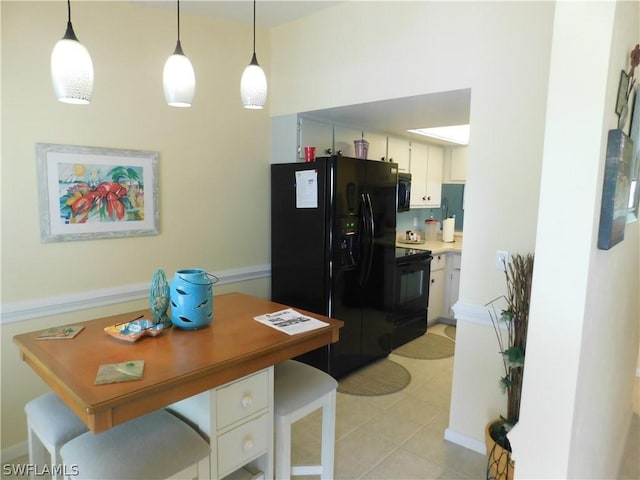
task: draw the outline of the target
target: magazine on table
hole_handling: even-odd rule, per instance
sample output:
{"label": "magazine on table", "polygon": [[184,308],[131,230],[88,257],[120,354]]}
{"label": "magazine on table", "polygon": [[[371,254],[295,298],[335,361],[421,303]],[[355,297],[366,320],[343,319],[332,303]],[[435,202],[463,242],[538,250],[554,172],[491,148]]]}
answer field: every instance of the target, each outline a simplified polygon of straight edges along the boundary
{"label": "magazine on table", "polygon": [[255,320],[290,335],[298,334],[327,326],[330,324],[302,314],[290,308],[275,312],[254,317]]}

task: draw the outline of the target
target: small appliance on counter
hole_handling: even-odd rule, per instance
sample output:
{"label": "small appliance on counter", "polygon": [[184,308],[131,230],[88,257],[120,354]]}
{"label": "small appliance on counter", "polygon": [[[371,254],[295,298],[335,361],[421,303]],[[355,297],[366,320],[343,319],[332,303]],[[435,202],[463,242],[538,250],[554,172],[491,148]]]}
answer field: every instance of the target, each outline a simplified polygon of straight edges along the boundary
{"label": "small appliance on counter", "polygon": [[430,218],[425,221],[425,240],[429,241],[433,241],[437,240],[437,236],[440,229],[440,222],[436,219]]}

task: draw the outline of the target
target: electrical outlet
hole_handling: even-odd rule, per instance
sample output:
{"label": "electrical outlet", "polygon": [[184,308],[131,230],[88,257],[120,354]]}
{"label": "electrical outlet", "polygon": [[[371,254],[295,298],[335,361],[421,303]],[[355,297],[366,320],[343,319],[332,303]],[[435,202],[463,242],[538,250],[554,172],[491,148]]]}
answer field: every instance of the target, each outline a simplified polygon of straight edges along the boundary
{"label": "electrical outlet", "polygon": [[413,217],[413,227],[417,227],[418,225],[418,219],[417,217]]}
{"label": "electrical outlet", "polygon": [[509,260],[509,253],[510,252],[506,251],[499,250],[496,252],[495,267],[497,270],[504,271],[504,270],[507,264],[508,266]]}

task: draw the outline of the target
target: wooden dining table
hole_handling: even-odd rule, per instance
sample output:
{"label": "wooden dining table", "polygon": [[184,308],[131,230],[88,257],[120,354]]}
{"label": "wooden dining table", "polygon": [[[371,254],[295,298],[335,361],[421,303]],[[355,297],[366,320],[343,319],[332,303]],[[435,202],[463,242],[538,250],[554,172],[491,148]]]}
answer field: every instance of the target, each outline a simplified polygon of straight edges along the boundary
{"label": "wooden dining table", "polygon": [[[143,316],[148,319],[152,318],[150,311],[142,310],[81,322],[83,330],[72,339],[38,340],[38,331],[14,336],[22,358],[96,434],[132,419],[305,353],[337,341],[343,322],[300,309],[295,310],[326,323],[323,327],[302,333],[290,335],[258,322],[253,317],[289,308],[284,305],[244,294],[232,293],[214,296],[214,318],[209,326],[196,330],[185,330],[174,327],[165,330],[157,336],[144,336],[134,342],[123,341],[106,334],[104,328]],[[101,365],[133,361],[144,360],[143,377],[138,380],[107,384],[95,385],[96,375]]]}

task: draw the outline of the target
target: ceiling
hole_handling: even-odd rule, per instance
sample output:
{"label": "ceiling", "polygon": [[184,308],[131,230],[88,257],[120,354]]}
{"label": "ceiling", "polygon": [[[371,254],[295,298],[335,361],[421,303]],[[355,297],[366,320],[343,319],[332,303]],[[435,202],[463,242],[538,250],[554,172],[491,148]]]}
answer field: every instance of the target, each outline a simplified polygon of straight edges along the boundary
{"label": "ceiling", "polygon": [[[424,140],[426,138],[406,131],[410,129],[469,124],[470,90],[464,89],[351,105],[308,112],[300,112],[317,119],[343,125],[383,132],[390,134]],[[284,24],[344,2],[345,1],[311,0],[304,1],[292,0],[256,0],[256,24],[268,28]],[[251,24],[253,15],[253,2],[249,0],[205,1],[198,0],[181,0],[180,11],[191,15],[208,16],[230,21]],[[172,0],[130,0],[138,4],[158,8],[176,9],[176,3]],[[443,145],[455,145],[446,141],[428,140]]]}
{"label": "ceiling", "polygon": [[[311,117],[346,126],[356,126],[360,128],[374,130],[407,137],[424,140],[425,137],[407,132],[408,129],[425,128],[440,126],[469,124],[470,90],[464,89],[409,97],[398,98],[307,112],[302,112]],[[445,145],[455,145],[449,142],[430,139],[430,142]]]}
{"label": "ceiling", "polygon": [[[260,26],[270,28],[290,22],[324,9],[334,6],[345,1],[313,0],[300,1],[296,0],[256,0],[256,24]],[[180,4],[180,12],[192,15],[207,16],[235,22],[251,24],[253,19],[253,2],[249,0],[206,1],[198,0],[183,0]],[[176,0],[130,0],[135,3],[158,8],[176,9]]]}

